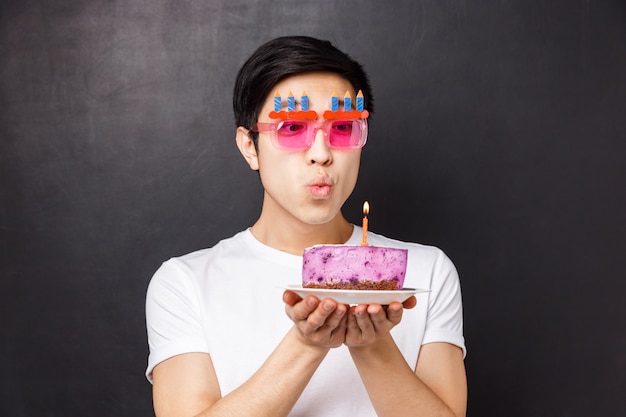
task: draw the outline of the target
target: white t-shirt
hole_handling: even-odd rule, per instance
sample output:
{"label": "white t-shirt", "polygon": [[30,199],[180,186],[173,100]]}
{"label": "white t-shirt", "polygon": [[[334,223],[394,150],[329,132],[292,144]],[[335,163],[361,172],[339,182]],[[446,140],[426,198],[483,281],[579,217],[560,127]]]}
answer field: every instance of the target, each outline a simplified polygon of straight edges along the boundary
{"label": "white t-shirt", "polygon": [[[204,352],[210,353],[223,396],[241,385],[257,370],[279,343],[293,324],[284,311],[282,294],[287,286],[301,284],[302,257],[276,250],[259,242],[248,229],[220,242],[213,247],[168,260],[155,273],[148,288],[146,304],[146,320],[150,352],[146,374],[150,382],[154,366],[162,361],[181,353]],[[465,349],[463,333],[461,291],[456,269],[447,256],[435,247],[397,241],[369,232],[368,243],[373,246],[399,247],[409,249],[405,287],[430,289],[430,292],[417,294],[417,307],[404,311],[401,323],[390,332],[410,367],[415,368],[420,346],[431,342],[447,342]],[[346,346],[342,346],[331,350],[318,369],[289,416],[331,416],[352,415],[362,417],[376,415]],[[362,229],[356,225],[347,245],[360,245]]]}

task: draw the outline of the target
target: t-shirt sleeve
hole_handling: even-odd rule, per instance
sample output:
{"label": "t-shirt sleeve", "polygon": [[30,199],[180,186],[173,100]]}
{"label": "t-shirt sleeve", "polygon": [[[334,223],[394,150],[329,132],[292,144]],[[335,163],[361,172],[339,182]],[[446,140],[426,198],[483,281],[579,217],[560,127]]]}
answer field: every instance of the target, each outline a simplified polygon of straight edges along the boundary
{"label": "t-shirt sleeve", "polygon": [[148,287],[146,299],[146,323],[149,349],[150,350],[146,372],[147,379],[152,383],[152,371],[156,365],[167,359],[180,354],[194,352],[208,352],[208,346],[203,334],[201,309],[197,295],[196,283],[185,267],[175,259],[171,259],[163,264],[156,272],[152,278]]}
{"label": "t-shirt sleeve", "polygon": [[463,332],[463,318],[461,288],[458,273],[453,263],[441,250],[438,253],[434,267],[427,316],[427,323],[424,335],[423,344],[438,342],[445,342],[453,344],[462,348],[464,358],[467,354]]}

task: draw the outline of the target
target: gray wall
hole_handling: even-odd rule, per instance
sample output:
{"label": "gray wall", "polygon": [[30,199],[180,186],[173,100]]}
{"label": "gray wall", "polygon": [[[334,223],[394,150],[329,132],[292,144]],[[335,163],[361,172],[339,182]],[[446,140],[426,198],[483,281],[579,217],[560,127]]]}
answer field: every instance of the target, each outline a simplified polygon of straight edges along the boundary
{"label": "gray wall", "polygon": [[256,174],[249,170],[236,150],[230,101],[235,72],[257,45],[278,35],[307,34],[329,39],[364,63],[371,75],[378,108],[364,153],[360,180],[344,214],[358,223],[363,199],[371,202],[370,229],[389,236],[440,246],[451,256],[460,271],[464,293],[470,416],[571,416],[610,415],[624,407],[620,399],[626,389],[626,192],[626,122],[626,3],[619,1],[512,0],[504,1],[412,0],[396,1],[183,1],[24,0],[1,2],[0,11],[0,414],[14,416],[150,416],[150,386],[143,377],[147,353],[143,307],[146,286],[153,272],[166,258],[211,245],[250,225],[259,212],[261,191]]}

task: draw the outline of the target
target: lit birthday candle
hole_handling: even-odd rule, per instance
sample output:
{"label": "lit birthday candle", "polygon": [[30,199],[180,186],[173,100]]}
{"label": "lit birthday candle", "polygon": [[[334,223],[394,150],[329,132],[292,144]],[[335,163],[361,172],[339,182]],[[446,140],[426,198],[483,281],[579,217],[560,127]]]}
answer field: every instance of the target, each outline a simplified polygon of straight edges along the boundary
{"label": "lit birthday candle", "polygon": [[289,94],[287,100],[287,111],[294,111],[295,109],[295,99],[292,92],[289,92]]}
{"label": "lit birthday candle", "polygon": [[274,98],[274,111],[277,112],[281,111],[282,105],[281,101],[281,97],[278,91],[276,91]]}
{"label": "lit birthday candle", "polygon": [[308,111],[309,105],[309,101],[308,96],[305,91],[302,92],[301,101],[301,110],[304,111]]}
{"label": "lit birthday candle", "polygon": [[356,98],[356,110],[360,112],[362,112],[364,109],[364,99],[363,94],[361,90],[359,90],[359,91]]}
{"label": "lit birthday candle", "polygon": [[363,205],[363,213],[364,215],[362,223],[362,239],[361,246],[368,246],[367,240],[368,226],[368,217],[367,217],[369,213],[369,204],[366,200]]}
{"label": "lit birthday candle", "polygon": [[337,112],[338,110],[338,97],[336,92],[333,92],[333,94],[331,100],[331,111],[333,112]]}
{"label": "lit birthday candle", "polygon": [[352,110],[351,97],[350,93],[348,90],[344,96],[344,111],[348,112]]}

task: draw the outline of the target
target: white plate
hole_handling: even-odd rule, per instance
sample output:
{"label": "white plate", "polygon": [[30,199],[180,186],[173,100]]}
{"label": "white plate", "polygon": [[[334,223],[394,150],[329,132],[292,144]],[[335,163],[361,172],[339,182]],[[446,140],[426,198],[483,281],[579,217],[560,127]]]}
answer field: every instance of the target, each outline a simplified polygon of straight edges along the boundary
{"label": "white plate", "polygon": [[300,285],[289,285],[286,289],[294,292],[303,298],[310,295],[315,296],[320,299],[329,298],[333,298],[336,302],[344,304],[374,304],[387,305],[394,301],[401,302],[405,301],[412,295],[419,293],[429,292],[431,290],[423,289],[405,288],[401,290],[340,290],[330,289],[304,288]]}

